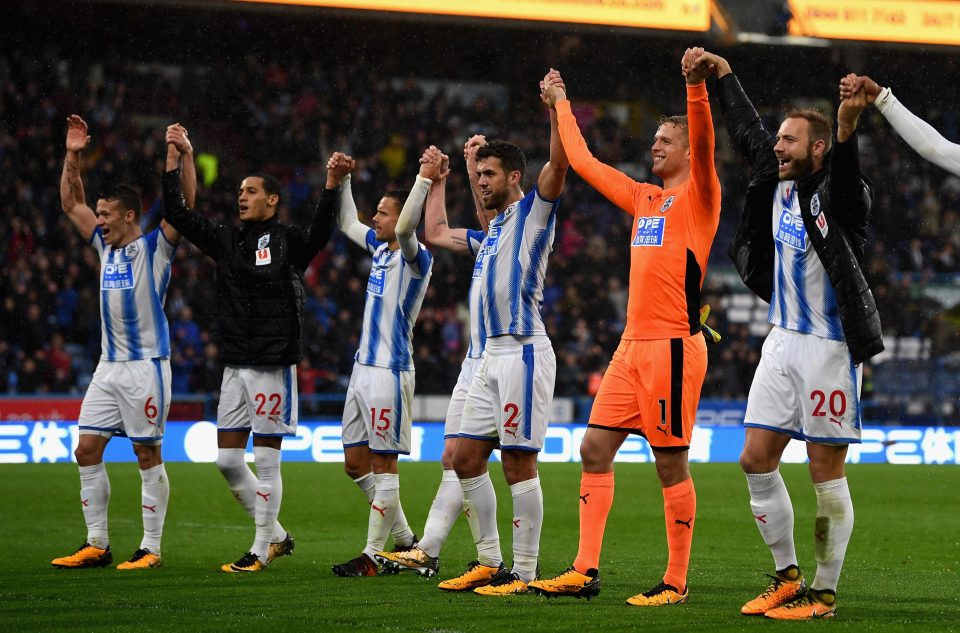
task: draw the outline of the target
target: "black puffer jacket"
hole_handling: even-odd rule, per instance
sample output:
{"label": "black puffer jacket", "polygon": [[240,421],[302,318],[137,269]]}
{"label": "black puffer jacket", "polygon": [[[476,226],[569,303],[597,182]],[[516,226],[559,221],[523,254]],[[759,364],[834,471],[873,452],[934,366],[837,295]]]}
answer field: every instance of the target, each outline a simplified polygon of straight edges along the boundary
{"label": "black puffer jacket", "polygon": [[[836,297],[844,336],[854,362],[859,364],[884,350],[880,321],[875,301],[862,271],[867,228],[873,199],[872,187],[860,174],[857,136],[855,132],[847,141],[835,144],[826,159],[826,167],[796,183],[801,216],[812,245],[824,266]],[[728,74],[719,80],[719,99],[729,133],[753,169],[738,228],[728,251],[746,285],[764,301],[770,302],[772,296],[775,249],[772,230],[773,201],[778,184],[778,161],[774,152],[775,139],[763,128],[758,115],[734,74]],[[815,195],[818,201],[815,215],[810,205]],[[817,225],[818,219],[826,228],[821,230]]]}
{"label": "black puffer jacket", "polygon": [[245,222],[239,227],[215,223],[187,209],[181,188],[179,169],[163,175],[164,219],[203,252],[217,262],[218,317],[221,359],[228,365],[283,366],[297,363],[302,358],[302,313],[304,302],[303,272],[314,257],[328,242],[333,229],[340,190],[323,190],[312,223],[308,228],[282,225],[275,216],[263,222]]}

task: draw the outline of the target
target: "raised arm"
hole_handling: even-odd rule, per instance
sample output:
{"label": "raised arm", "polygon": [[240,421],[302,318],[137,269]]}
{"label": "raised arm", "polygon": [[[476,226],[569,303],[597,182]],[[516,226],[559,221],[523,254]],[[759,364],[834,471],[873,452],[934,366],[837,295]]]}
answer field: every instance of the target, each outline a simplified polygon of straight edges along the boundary
{"label": "raised arm", "polygon": [[482,193],[479,184],[479,180],[476,167],[477,166],[476,155],[478,148],[487,144],[485,136],[481,135],[474,135],[465,143],[464,150],[464,156],[475,212],[481,232],[486,233],[489,223],[482,201]]}
{"label": "raised arm", "polygon": [[219,258],[220,244],[218,237],[218,225],[194,212],[196,189],[196,173],[193,158],[193,148],[188,138],[186,129],[177,123],[167,127],[165,136],[168,148],[163,179],[163,189],[164,211],[161,227],[167,239],[172,243],[178,243],[181,234],[207,255],[215,260]]}
{"label": "raised arm", "polygon": [[561,89],[565,89],[559,72],[551,68],[541,85],[540,99],[549,106],[550,132],[550,153],[548,163],[543,167],[539,176],[537,186],[540,197],[547,200],[556,200],[562,193],[567,171],[570,165],[559,131],[558,115],[555,101],[551,102],[545,94],[545,81],[549,78]]}
{"label": "raised arm", "polygon": [[714,163],[715,135],[705,80],[711,71],[708,65],[692,65],[695,60],[704,54],[703,48],[690,48],[685,52],[682,65],[685,70],[690,63],[690,68],[684,72],[686,82],[687,100],[688,130],[691,168],[690,175],[692,194],[701,200],[702,208],[712,213],[719,212],[721,195],[719,180]]}
{"label": "raised arm", "polygon": [[[428,244],[456,253],[470,256],[474,255],[470,248],[468,231],[462,228],[456,229],[449,227],[445,203],[446,181],[449,174],[448,161],[444,161],[445,156],[441,154],[441,165],[439,175],[432,180],[425,207],[425,238]],[[485,218],[480,203],[476,201],[478,216]],[[474,198],[476,198],[476,192],[472,191]],[[471,181],[471,190],[473,186]]]}
{"label": "raised arm", "polygon": [[763,128],[759,115],[734,74],[728,62],[720,56],[705,51],[695,62],[699,65],[706,65],[717,74],[721,109],[729,133],[743,156],[752,167],[751,182],[778,180],[778,161],[773,150],[775,143],[769,132]]}
{"label": "raised arm", "polygon": [[332,171],[335,178],[340,178],[340,195],[337,219],[338,227],[349,239],[362,248],[369,251],[368,239],[371,229],[359,221],[357,208],[352,194],[351,179],[350,174],[355,166],[355,162],[351,157],[335,151],[328,161],[328,179]]}
{"label": "raised arm", "polygon": [[[192,144],[187,135],[187,130],[178,122],[167,127],[166,133],[167,151],[165,170],[170,171],[179,168],[181,185],[186,206],[191,209],[195,208],[197,180],[193,149]],[[180,233],[163,219],[161,226],[165,236],[171,243],[177,244],[180,239]]]}
{"label": "raised arm", "polygon": [[955,175],[960,176],[960,144],[950,142],[928,123],[908,110],[894,95],[889,87],[882,88],[873,80],[866,76],[848,76],[842,79],[840,84],[841,98],[845,98],[862,89],[869,103],[873,103],[896,131],[920,156]]}
{"label": "raised arm", "polygon": [[559,76],[548,74],[544,81],[543,94],[548,104],[552,105],[551,113],[556,113],[559,137],[572,167],[582,178],[614,204],[631,215],[634,215],[635,202],[644,186],[625,174],[603,163],[594,157],[588,149],[571,109],[571,105],[566,96],[565,86]]}
{"label": "raised arm", "polygon": [[433,182],[440,179],[442,168],[442,153],[434,146],[430,146],[424,153],[420,160],[420,169],[414,185],[404,204],[396,225],[396,233],[401,252],[406,261],[413,262],[419,253],[419,243],[416,236],[416,231],[424,204]]}
{"label": "raised arm", "polygon": [[[871,190],[863,180],[860,169],[858,143],[856,132],[859,117],[868,104],[867,96],[864,90],[859,90],[842,100],[838,110],[837,121],[837,142],[830,159],[832,208],[836,214],[844,214],[850,223],[862,224],[866,222],[870,212],[872,200]],[[856,76],[851,74],[844,78],[852,81]]]}
{"label": "raised arm", "polygon": [[88,144],[90,140],[87,125],[79,115],[71,115],[67,120],[66,151],[60,184],[61,205],[64,212],[85,240],[90,240],[97,225],[97,218],[95,212],[86,204],[84,189],[80,173],[80,158],[81,152]]}

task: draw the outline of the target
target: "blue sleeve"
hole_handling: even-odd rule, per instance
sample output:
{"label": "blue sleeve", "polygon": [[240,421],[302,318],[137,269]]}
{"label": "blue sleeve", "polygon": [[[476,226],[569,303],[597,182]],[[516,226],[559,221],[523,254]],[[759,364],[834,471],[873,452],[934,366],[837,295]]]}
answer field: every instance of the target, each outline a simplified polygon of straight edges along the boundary
{"label": "blue sleeve", "polygon": [[476,256],[478,250],[485,240],[486,235],[484,232],[471,229],[467,229],[467,246],[473,256]]}

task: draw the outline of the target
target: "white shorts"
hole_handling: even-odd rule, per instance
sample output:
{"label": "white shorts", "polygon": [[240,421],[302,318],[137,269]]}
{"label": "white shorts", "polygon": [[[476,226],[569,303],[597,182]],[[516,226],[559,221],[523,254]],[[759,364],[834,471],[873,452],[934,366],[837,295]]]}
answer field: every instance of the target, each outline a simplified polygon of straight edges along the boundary
{"label": "white shorts", "polygon": [[460,431],[462,416],[467,394],[481,359],[468,357],[464,359],[459,377],[451,396],[445,420],[444,433],[444,439],[456,438]]}
{"label": "white shorts", "polygon": [[749,394],[744,426],[771,430],[785,433],[796,439],[817,443],[859,443],[861,435],[861,414],[859,401],[862,366],[854,366],[846,343],[774,327],[764,343],[761,357]]}
{"label": "white shorts", "polygon": [[132,442],[143,444],[158,444],[162,441],[171,398],[171,372],[168,358],[125,361],[100,361],[83,400],[78,421],[79,433],[105,436],[126,435]]}
{"label": "white shorts", "polygon": [[499,337],[487,340],[483,356],[468,392],[462,416],[459,436],[472,439],[499,441],[501,448],[537,452],[542,449],[552,407],[556,370],[556,359],[549,339],[545,335],[518,339],[514,337]]}
{"label": "white shorts", "polygon": [[411,370],[398,370],[355,363],[347,392],[342,421],[342,441],[345,448],[367,445],[372,452],[388,454],[409,454],[411,449],[412,407],[415,383],[415,372]]}
{"label": "white shorts", "polygon": [[217,430],[225,432],[253,432],[254,437],[281,437],[295,435],[298,421],[298,391],[295,365],[285,366],[243,366],[227,365],[224,369],[217,415]]}

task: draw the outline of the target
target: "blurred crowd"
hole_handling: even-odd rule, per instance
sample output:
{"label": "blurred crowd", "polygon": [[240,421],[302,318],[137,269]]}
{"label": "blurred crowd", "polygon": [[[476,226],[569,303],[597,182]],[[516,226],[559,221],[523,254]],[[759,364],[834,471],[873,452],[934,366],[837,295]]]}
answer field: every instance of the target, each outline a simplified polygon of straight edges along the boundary
{"label": "blurred crowd", "polygon": [[[143,192],[145,230],[159,222],[164,126],[176,120],[186,126],[194,143],[200,182],[196,212],[221,222],[236,222],[235,187],[252,170],[270,171],[284,183],[282,221],[307,223],[323,182],[323,165],[332,150],[343,150],[359,159],[353,187],[361,213],[372,211],[383,191],[412,184],[422,148],[434,143],[453,157],[446,199],[452,226],[475,226],[461,153],[463,142],[473,133],[512,140],[527,153],[529,187],[548,155],[549,123],[536,84],[550,65],[562,71],[588,144],[600,159],[642,180],[651,180],[649,150],[659,115],[683,112],[684,92],[678,64],[686,42],[597,34],[576,35],[312,17],[297,19],[270,14],[197,12],[208,20],[169,16],[162,33],[149,27],[157,16],[144,8],[113,27],[137,46],[125,47],[123,39],[87,49],[40,44],[45,30],[70,25],[92,41],[109,8],[96,6],[91,15],[61,16],[45,27],[37,14],[23,16],[31,45],[4,46],[0,66],[0,394],[82,393],[99,356],[98,259],[60,211],[58,183],[62,166],[65,116],[76,112],[88,120],[93,140],[81,163],[89,203],[104,185],[121,180],[135,185]],[[933,358],[946,358],[960,349],[956,310],[933,299],[928,287],[960,281],[960,181],[917,158],[874,110],[861,119],[861,168],[876,186],[876,210],[865,266],[878,302],[886,335],[924,338]],[[622,331],[626,305],[630,220],[571,173],[561,207],[544,295],[543,314],[558,357],[556,395],[593,394]],[[305,357],[299,368],[301,394],[345,391],[359,335],[370,258],[338,234],[306,272]],[[745,290],[733,276],[725,251],[736,224],[749,171],[730,144],[716,102],[717,165],[723,188],[723,214],[703,298],[715,308],[710,322],[725,338],[712,348],[704,397],[745,398],[760,352],[764,332],[727,319],[722,297]],[[171,326],[174,393],[216,393],[220,382],[212,263],[186,242],[177,249],[166,307]],[[776,129],[787,103],[836,108],[836,80],[849,69],[843,60],[822,51],[759,49],[725,52],[770,129]],[[418,393],[450,393],[466,348],[466,295],[472,261],[437,251],[434,273],[414,334]],[[901,100],[955,141],[960,139],[960,105],[954,85],[934,92],[914,70],[929,59],[907,56],[861,67],[893,85]],[[327,56],[325,45],[346,38],[347,48]],[[798,81],[803,66],[818,69]],[[934,58],[941,67],[956,60]]]}

